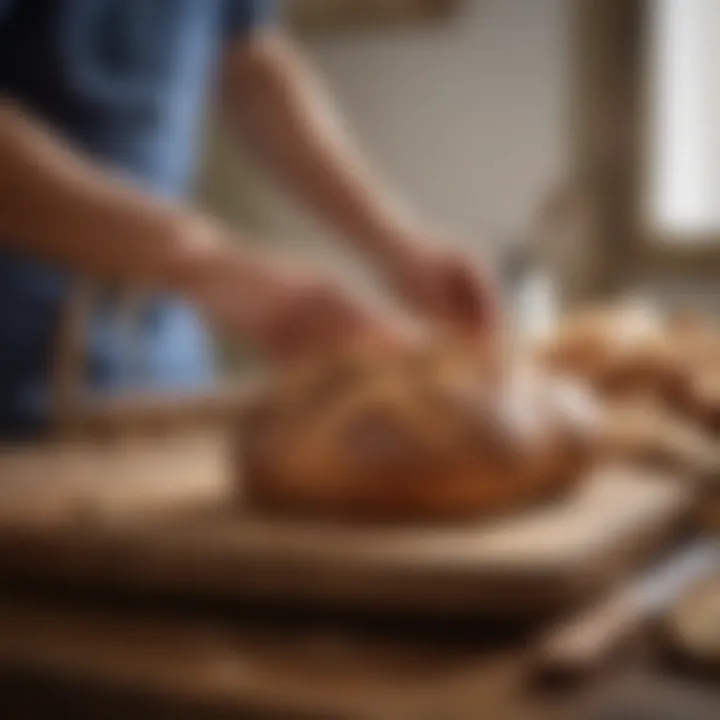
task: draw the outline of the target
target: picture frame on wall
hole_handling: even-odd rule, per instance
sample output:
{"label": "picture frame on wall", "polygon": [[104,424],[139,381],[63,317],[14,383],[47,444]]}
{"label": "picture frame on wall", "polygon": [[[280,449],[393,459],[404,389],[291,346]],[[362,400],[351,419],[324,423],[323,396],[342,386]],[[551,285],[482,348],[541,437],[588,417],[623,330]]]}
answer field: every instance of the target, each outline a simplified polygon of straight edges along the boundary
{"label": "picture frame on wall", "polygon": [[463,0],[285,0],[284,5],[285,15],[290,27],[301,32],[320,33],[339,31],[352,31],[377,28],[400,27],[410,24],[439,22],[452,18],[456,13]]}

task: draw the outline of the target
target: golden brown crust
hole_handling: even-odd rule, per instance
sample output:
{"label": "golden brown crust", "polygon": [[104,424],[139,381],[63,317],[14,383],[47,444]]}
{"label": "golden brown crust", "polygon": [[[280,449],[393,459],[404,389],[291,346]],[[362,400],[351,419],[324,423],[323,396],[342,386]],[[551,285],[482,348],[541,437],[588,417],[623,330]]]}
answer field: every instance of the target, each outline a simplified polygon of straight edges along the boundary
{"label": "golden brown crust", "polygon": [[536,348],[536,355],[542,367],[586,380],[607,400],[625,401],[651,398],[666,410],[698,423],[708,431],[720,432],[720,329],[713,323],[699,316],[689,314],[662,319],[633,306],[618,305],[604,308],[590,308],[568,315],[560,324],[555,333]]}
{"label": "golden brown crust", "polygon": [[720,328],[714,323],[699,317],[686,317],[681,320],[675,319],[669,324],[669,335],[682,351],[685,364],[685,371],[688,379],[679,407],[682,412],[703,424],[707,429],[715,433],[720,432]]}
{"label": "golden brown crust", "polygon": [[496,367],[490,367],[479,348],[448,343],[402,350],[355,352],[285,378],[259,396],[244,418],[240,445],[244,479],[250,499],[265,506],[327,516],[378,519],[420,519],[465,518],[503,512],[557,494],[574,482],[589,457],[590,420],[558,385],[537,377],[499,374]]}

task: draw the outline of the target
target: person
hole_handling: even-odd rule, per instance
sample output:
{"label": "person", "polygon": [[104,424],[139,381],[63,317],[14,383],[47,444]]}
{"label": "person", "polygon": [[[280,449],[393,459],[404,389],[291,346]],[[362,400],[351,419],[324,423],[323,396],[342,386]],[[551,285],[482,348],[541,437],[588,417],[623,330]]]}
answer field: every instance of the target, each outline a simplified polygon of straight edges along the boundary
{"label": "person", "polygon": [[363,334],[394,332],[385,320],[333,280],[272,253],[182,202],[191,185],[202,110],[214,96],[229,127],[242,134],[281,181],[343,236],[405,300],[427,317],[480,331],[493,321],[493,293],[487,271],[423,224],[388,192],[355,148],[302,54],[282,31],[273,2],[263,0],[0,0],[0,438],[37,432],[46,426],[49,410],[49,365],[63,303],[77,278],[92,278],[107,289],[96,298],[86,340],[85,380],[95,392],[123,392],[129,382],[122,362],[122,336],[115,321],[118,300],[112,288],[130,285],[153,289],[143,305],[138,332],[141,354],[134,389],[195,389],[212,381],[213,360],[206,322],[238,334],[272,359],[287,360],[328,348]]}

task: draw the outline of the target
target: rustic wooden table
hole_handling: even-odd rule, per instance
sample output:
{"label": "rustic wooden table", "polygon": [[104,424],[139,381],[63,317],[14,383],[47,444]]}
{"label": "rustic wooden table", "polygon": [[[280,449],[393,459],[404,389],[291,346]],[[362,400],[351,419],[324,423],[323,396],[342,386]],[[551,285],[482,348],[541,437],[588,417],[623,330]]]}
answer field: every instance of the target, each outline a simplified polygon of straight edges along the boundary
{"label": "rustic wooden table", "polygon": [[[581,720],[716,720],[720,715],[718,692],[694,682],[673,678],[653,667],[652,653],[640,643],[587,685],[553,693],[530,682],[528,662],[535,634],[532,629],[490,627],[466,623],[451,625],[406,617],[331,615],[243,603],[239,600],[180,602],[178,593],[144,592],[141,600],[113,581],[104,597],[95,589],[30,586],[28,577],[13,586],[5,574],[0,589],[0,713],[7,718],[44,718],[60,714],[83,718],[309,718],[316,720],[560,720],[565,717]],[[165,455],[172,471],[148,474],[144,450],[130,453],[128,448],[89,458],[84,451],[40,456],[4,455],[0,470],[4,480],[0,518],[8,558],[8,537],[26,553],[28,538],[65,529],[75,532],[75,550],[91,540],[98,524],[111,529],[128,514],[140,513],[145,527],[161,520],[163,508],[214,496],[220,477],[210,463],[202,463],[203,473],[185,459],[194,446],[188,440]],[[603,703],[621,702],[624,693],[626,702],[657,701],[665,715],[603,708]],[[105,545],[118,552],[103,555],[103,577],[109,580],[122,571],[118,546]],[[98,506],[95,488],[102,477],[104,489]]]}
{"label": "rustic wooden table", "polygon": [[[532,678],[528,663],[534,632],[530,629],[453,625],[407,618],[334,616],[264,607],[178,604],[159,597],[151,601],[60,593],[44,588],[5,590],[0,598],[0,695],[4,718],[48,717],[50,713],[83,718],[288,718],[383,720],[547,720],[561,719],[616,720],[643,718],[654,720],[712,720],[720,716],[720,690],[674,675],[658,667],[649,643],[630,644],[619,660],[585,683],[568,687],[539,686]],[[655,702],[655,712],[627,714],[629,706]]]}

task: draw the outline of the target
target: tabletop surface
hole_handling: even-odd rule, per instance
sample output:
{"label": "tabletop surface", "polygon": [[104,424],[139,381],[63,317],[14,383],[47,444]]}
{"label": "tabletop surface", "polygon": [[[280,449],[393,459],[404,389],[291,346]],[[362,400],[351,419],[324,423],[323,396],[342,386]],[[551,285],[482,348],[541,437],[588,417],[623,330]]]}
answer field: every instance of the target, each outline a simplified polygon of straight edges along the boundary
{"label": "tabletop surface", "polygon": [[[652,651],[652,643],[639,641],[628,647],[620,659],[581,685],[551,689],[534,682],[529,657],[536,631],[531,628],[441,624],[417,619],[290,613],[278,608],[183,606],[159,601],[152,604],[34,590],[4,591],[0,600],[0,683],[6,698],[30,708],[51,702],[86,717],[123,717],[294,718],[378,720],[560,720],[622,720],[626,717],[659,720],[713,720],[720,716],[720,689],[662,668]],[[622,715],[629,707],[648,708],[648,715]]]}
{"label": "tabletop surface", "polygon": [[574,605],[602,591],[657,552],[684,523],[694,503],[694,495],[681,477],[616,466],[600,466],[566,495],[503,518],[486,518],[460,525],[425,527],[362,527],[271,516],[243,505],[227,460],[227,437],[206,431],[162,438],[138,438],[117,443],[75,443],[40,451],[0,454],[0,572],[9,568],[37,574],[72,575],[86,580],[142,585],[147,589],[232,595],[288,595],[332,604],[365,605],[381,609],[422,607],[446,612],[544,614]]}
{"label": "tabletop surface", "polygon": [[[404,615],[325,613],[237,602],[183,601],[174,595],[122,593],[26,583],[12,587],[5,582],[0,590],[0,693],[5,707],[16,707],[7,717],[45,717],[59,713],[88,718],[268,718],[336,720],[580,720],[716,720],[720,715],[718,689],[657,667],[651,642],[640,642],[583,688],[551,693],[532,684],[528,663],[535,633],[532,628],[432,621]],[[78,474],[78,455],[69,454],[59,466],[37,456],[29,468],[20,455],[4,456],[4,469],[25,467],[19,481],[5,486],[6,501],[0,509],[0,522],[12,521],[14,512],[24,512],[26,527],[77,519],[77,500],[87,512],[88,491],[97,479],[97,469],[110,467],[101,458]],[[197,494],[197,475],[186,470],[181,453],[169,459],[174,471],[171,483],[159,483],[148,496],[135,458],[115,454],[123,461],[113,466],[110,478],[127,477],[129,485],[116,484],[100,514],[110,526],[149,506],[155,511],[171,499],[177,503],[179,486],[191,502],[216,496],[217,476],[209,470],[206,487]],[[65,478],[73,493],[45,492],[47,476],[54,469],[55,477]],[[633,705],[654,703],[657,713],[627,712]],[[111,558],[105,572],[109,576],[115,572]],[[31,508],[25,501],[32,496],[38,503]]]}

